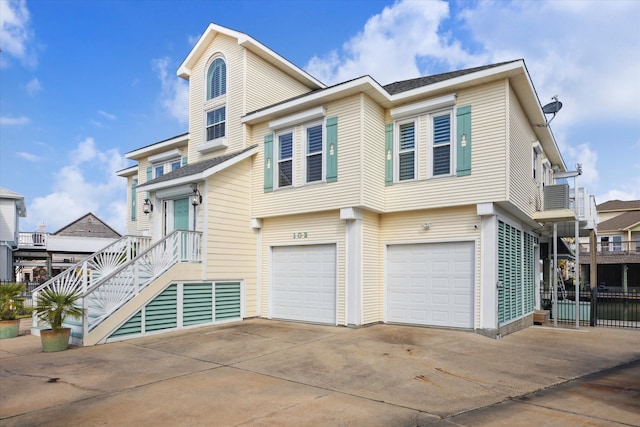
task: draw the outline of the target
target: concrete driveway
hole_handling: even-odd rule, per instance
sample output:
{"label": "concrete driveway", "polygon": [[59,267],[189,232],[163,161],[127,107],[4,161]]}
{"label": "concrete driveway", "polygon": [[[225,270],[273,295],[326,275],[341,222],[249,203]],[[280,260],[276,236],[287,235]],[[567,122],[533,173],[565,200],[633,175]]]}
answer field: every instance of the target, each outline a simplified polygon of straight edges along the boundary
{"label": "concrete driveway", "polygon": [[71,426],[118,425],[156,426],[319,425],[413,426],[418,425],[522,425],[561,419],[563,425],[635,425],[640,425],[640,330],[589,328],[575,330],[534,327],[494,340],[468,332],[406,326],[380,325],[356,329],[254,319],[236,323],[195,329],[55,353],[41,353],[39,338],[31,335],[0,341],[0,426],[66,425]]}

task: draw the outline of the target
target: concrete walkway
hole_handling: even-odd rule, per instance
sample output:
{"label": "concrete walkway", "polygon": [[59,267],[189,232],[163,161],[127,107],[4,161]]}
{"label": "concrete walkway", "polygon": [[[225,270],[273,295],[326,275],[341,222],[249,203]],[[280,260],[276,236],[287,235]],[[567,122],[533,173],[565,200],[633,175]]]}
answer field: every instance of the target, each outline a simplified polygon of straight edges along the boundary
{"label": "concrete walkway", "polygon": [[195,329],[55,353],[41,353],[39,337],[28,335],[0,341],[0,426],[93,426],[97,425],[176,426],[227,426],[246,425],[269,426],[358,426],[563,425],[640,425],[640,330],[589,328],[575,330],[532,327],[496,340],[467,332],[405,326],[383,325],[354,329],[255,319],[236,323]]}

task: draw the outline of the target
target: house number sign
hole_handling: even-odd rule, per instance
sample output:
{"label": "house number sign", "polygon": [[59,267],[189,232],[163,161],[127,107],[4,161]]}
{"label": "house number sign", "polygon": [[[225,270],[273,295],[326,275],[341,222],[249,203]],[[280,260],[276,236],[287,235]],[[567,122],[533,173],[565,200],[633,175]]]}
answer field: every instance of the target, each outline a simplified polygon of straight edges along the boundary
{"label": "house number sign", "polygon": [[293,235],[293,239],[305,239],[308,237],[308,233],[306,232],[294,232]]}

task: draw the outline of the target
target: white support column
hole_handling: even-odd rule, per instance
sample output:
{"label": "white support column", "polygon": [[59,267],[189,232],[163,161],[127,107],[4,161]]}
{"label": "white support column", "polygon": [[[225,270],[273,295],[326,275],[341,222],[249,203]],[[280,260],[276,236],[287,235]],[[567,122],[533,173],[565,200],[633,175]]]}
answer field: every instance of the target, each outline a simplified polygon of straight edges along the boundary
{"label": "white support column", "polygon": [[363,227],[362,212],[359,208],[343,208],[340,212],[340,218],[346,221],[346,234],[345,238],[346,244],[346,308],[346,317],[348,325],[362,325],[362,256],[363,251],[362,246],[362,231]]}
{"label": "white support column", "polygon": [[498,293],[499,289],[498,276],[498,223],[496,214],[492,203],[477,205],[477,214],[481,216],[480,239],[480,251],[481,255],[480,264],[480,299],[481,303],[480,314],[480,323],[479,327],[482,329],[496,329],[499,327],[498,316]]}

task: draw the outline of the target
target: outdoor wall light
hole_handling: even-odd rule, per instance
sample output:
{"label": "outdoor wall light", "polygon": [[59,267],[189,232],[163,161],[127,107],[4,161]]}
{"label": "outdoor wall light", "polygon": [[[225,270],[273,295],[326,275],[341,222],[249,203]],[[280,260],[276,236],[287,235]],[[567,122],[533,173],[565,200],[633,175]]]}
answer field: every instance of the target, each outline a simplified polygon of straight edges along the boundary
{"label": "outdoor wall light", "polygon": [[194,207],[200,205],[202,202],[202,196],[198,189],[196,188],[193,189],[193,194],[191,197],[191,203]]}
{"label": "outdoor wall light", "polygon": [[422,224],[422,228],[425,230],[429,230],[431,227],[431,223],[427,222],[426,222]]}
{"label": "outdoor wall light", "polygon": [[146,214],[148,214],[153,211],[153,205],[150,200],[148,198],[144,200],[143,208],[143,212]]}

